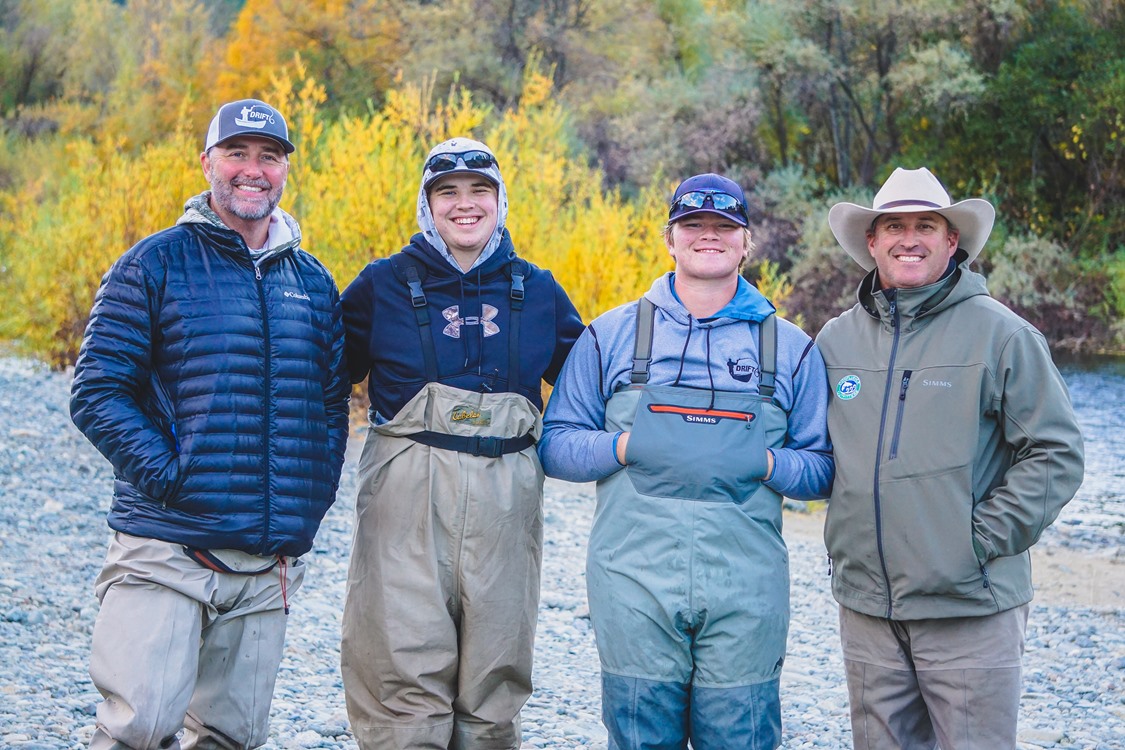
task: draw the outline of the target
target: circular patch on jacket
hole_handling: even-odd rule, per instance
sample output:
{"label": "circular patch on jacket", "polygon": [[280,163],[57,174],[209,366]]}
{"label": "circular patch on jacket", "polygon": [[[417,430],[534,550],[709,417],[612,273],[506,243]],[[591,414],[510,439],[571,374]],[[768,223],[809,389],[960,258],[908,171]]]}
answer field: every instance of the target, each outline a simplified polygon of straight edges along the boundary
{"label": "circular patch on jacket", "polygon": [[843,378],[836,384],[835,391],[837,397],[842,400],[850,400],[858,396],[861,388],[861,381],[857,376],[849,375]]}

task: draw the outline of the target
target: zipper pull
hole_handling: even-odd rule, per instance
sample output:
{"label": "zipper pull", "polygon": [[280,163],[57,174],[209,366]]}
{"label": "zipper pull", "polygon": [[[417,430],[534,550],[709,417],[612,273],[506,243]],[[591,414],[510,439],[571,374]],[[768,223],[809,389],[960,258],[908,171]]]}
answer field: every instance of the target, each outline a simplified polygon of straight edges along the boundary
{"label": "zipper pull", "polygon": [[988,570],[986,565],[981,565],[980,568],[983,578],[983,587],[986,589],[990,589],[990,582]]}
{"label": "zipper pull", "polygon": [[262,279],[262,275],[260,267],[256,263],[254,267],[255,273],[255,275],[256,279],[260,281]]}
{"label": "zipper pull", "polygon": [[827,576],[831,578],[833,571],[832,559],[830,555],[827,555]]}

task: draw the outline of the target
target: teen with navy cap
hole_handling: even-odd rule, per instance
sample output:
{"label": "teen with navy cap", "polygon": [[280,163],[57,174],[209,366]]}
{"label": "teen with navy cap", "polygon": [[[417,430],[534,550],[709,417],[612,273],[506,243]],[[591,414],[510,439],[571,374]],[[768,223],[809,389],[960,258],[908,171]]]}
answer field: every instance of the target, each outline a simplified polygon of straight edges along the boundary
{"label": "teen with navy cap", "polygon": [[553,382],[583,325],[572,303],[550,273],[519,258],[506,225],[509,199],[496,157],[483,142],[456,137],[433,148],[424,162],[417,199],[419,230],[400,253],[369,263],[342,294],[352,382],[368,381],[371,422],[359,467],[356,527],[343,620],[342,669],[349,720],[358,745],[365,750],[409,748],[507,749],[520,747],[520,711],[531,692],[532,657],[540,583],[543,473],[534,446],[541,432],[542,382]]}
{"label": "teen with navy cap", "polygon": [[578,482],[597,481],[597,502],[587,560],[588,599],[602,667],[603,718],[612,749],[670,748],[777,748],[781,739],[779,685],[789,621],[787,551],[781,535],[781,497],[808,499],[826,496],[834,471],[826,427],[827,393],[823,362],[809,335],[775,315],[775,307],[738,273],[753,248],[745,196],[739,184],[714,173],[686,179],[674,192],[663,237],[676,269],[657,278],[644,297],[599,316],[584,332],[564,366],[546,412],[540,454],[547,475]]}
{"label": "teen with navy cap", "polygon": [[210,125],[199,161],[211,189],[189,199],[176,225],[141,240],[108,270],[97,293],[75,369],[71,403],[73,421],[114,467],[116,478],[108,522],[115,533],[95,590],[102,604],[93,631],[90,674],[102,697],[90,746],[96,750],[176,748],[255,748],[267,742],[270,704],[282,651],[289,603],[304,576],[304,555],[335,496],[347,438],[349,383],[344,365],[344,336],[337,290],[329,271],[302,247],[299,223],[278,206],[287,178],[292,145],[282,114],[256,99],[221,106]]}

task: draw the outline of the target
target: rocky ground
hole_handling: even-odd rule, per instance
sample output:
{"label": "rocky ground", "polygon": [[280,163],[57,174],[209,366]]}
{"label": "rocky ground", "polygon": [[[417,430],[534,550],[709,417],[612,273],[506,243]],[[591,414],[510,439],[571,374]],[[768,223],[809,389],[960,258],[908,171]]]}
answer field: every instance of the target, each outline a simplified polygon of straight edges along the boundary
{"label": "rocky ground", "polygon": [[[103,558],[109,532],[103,520],[112,489],[109,466],[71,425],[67,412],[68,378],[23,359],[0,356],[0,616],[0,748],[39,750],[82,747],[91,734],[98,697],[86,673],[90,634],[97,608],[92,585]],[[1034,552],[1038,593],[1029,623],[1020,732],[1021,748],[1119,749],[1125,747],[1125,555],[1102,537],[1068,536],[1051,529]],[[597,657],[585,601],[583,567],[593,500],[593,487],[549,481],[546,502],[546,544],[534,693],[523,714],[525,748],[605,748],[605,734],[600,725]],[[350,542],[355,450],[346,468],[340,500],[327,517],[308,560],[311,569],[293,607],[285,660],[278,680],[268,748],[355,748],[347,724],[338,666],[340,617]],[[819,512],[787,512],[785,532],[791,555],[793,617],[782,687],[784,748],[849,748],[850,734],[834,604],[829,591]]]}

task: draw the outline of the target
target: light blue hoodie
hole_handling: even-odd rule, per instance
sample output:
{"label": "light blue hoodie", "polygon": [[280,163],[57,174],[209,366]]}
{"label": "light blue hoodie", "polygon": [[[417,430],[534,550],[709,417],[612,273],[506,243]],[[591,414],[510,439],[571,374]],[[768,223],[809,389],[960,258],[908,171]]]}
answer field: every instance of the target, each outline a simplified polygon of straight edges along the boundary
{"label": "light blue hoodie", "polygon": [[[637,302],[632,302],[607,312],[591,323],[573,348],[559,378],[545,414],[544,431],[538,450],[547,475],[576,482],[597,481],[623,468],[615,458],[614,445],[619,433],[605,431],[606,404],[619,386],[629,384],[633,360]],[[673,272],[657,278],[645,296],[657,306],[649,383],[656,385],[678,385],[700,389],[756,393],[760,374],[758,367],[758,323],[775,310],[772,304],[741,276],[734,299],[713,318],[699,320],[692,317],[673,291]],[[775,401],[788,415],[788,432],[782,448],[773,450],[776,468],[766,485],[784,496],[803,500],[828,496],[835,471],[826,423],[828,392],[824,361],[810,337],[793,324],[779,318]],[[722,459],[736,462],[737,454]]]}

